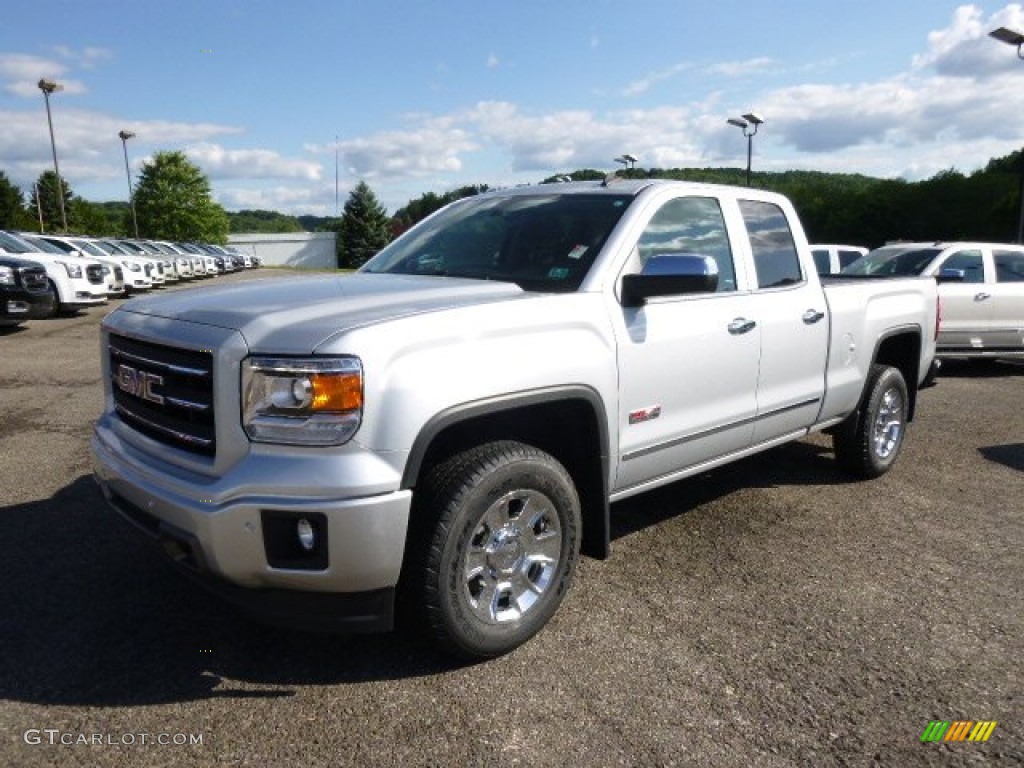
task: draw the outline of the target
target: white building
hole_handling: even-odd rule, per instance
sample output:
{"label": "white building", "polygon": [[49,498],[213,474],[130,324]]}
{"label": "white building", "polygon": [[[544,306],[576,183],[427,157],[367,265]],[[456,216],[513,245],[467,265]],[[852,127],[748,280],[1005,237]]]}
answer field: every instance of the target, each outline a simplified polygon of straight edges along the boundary
{"label": "white building", "polygon": [[337,269],[336,242],[336,232],[301,232],[278,234],[229,234],[228,244],[259,258],[264,266],[282,266],[312,269]]}

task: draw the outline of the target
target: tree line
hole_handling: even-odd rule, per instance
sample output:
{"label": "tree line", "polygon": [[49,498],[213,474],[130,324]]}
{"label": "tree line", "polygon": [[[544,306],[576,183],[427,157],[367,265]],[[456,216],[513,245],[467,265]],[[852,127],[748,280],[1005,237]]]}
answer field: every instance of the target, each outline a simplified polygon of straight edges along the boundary
{"label": "tree line", "polygon": [[[753,172],[752,186],[785,194],[794,202],[811,242],[832,242],[875,247],[894,240],[968,240],[1011,242],[1016,238],[1024,180],[1024,153],[1019,151],[989,161],[985,167],[967,175],[951,169],[919,182],[812,171]],[[339,217],[295,216],[264,210],[226,211],[213,200],[208,178],[180,151],[158,152],[143,166],[134,193],[139,236],[146,238],[224,243],[229,232],[283,233],[305,231],[334,231],[337,235],[338,267],[357,268],[401,232],[452,201],[487,191],[488,185],[465,186],[443,193],[427,192],[409,202],[390,216],[364,180],[354,186]],[[62,227],[55,172],[42,172],[27,200],[0,169],[0,229],[60,231]],[[135,225],[128,202],[91,203],[75,195],[65,179],[59,181],[69,231],[96,236],[133,236]],[[634,168],[617,171],[619,176],[638,179],[662,178],[735,185],[745,183],[745,169],[735,168],[646,169]],[[546,178],[539,183],[605,178],[606,173],[591,168]]]}

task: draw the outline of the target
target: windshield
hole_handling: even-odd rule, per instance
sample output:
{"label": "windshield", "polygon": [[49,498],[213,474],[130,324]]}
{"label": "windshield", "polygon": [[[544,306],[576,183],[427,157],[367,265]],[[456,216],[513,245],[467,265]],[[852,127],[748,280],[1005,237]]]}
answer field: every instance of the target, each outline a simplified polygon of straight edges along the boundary
{"label": "windshield", "polygon": [[37,252],[39,251],[12,234],[0,230],[0,250],[16,254]]}
{"label": "windshield", "polygon": [[111,242],[106,240],[101,240],[96,243],[99,247],[111,255],[128,255],[126,250],[123,249]]}
{"label": "windshield", "polygon": [[38,251],[58,255],[67,255],[67,251],[63,250],[46,239],[29,235],[20,235],[19,238],[29,245],[33,247]]}
{"label": "windshield", "polygon": [[937,247],[927,247],[885,246],[870,252],[840,271],[843,275],[868,275],[911,276],[920,275],[942,249]]}
{"label": "windshield", "polygon": [[107,253],[105,251],[89,241],[81,240],[71,240],[70,242],[79,250],[84,253],[88,253],[89,255],[106,257]]}
{"label": "windshield", "polygon": [[629,195],[595,194],[538,193],[529,195],[475,197],[460,201],[413,228],[366,263],[360,272],[423,275],[441,275],[513,282],[528,290],[551,292],[572,292],[578,288],[601,248],[632,199]]}

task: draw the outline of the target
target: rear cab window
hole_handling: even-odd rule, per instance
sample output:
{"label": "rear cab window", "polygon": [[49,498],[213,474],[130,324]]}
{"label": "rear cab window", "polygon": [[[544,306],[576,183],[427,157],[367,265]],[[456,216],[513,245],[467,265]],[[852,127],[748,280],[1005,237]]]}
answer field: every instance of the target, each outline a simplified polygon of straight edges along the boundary
{"label": "rear cab window", "polygon": [[739,206],[750,240],[759,290],[790,286],[803,282],[804,278],[795,242],[786,216],[780,207],[770,202],[747,200],[739,200]]}
{"label": "rear cab window", "polygon": [[993,254],[996,276],[996,282],[1004,283],[1011,282],[1024,282],[1024,251],[1004,250],[994,249]]}

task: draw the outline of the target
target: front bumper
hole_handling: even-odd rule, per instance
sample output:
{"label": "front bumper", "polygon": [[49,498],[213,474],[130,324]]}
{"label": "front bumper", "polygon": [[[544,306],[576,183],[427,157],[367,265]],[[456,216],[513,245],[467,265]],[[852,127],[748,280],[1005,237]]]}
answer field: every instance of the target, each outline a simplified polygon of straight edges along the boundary
{"label": "front bumper", "polygon": [[[311,494],[324,487],[324,460],[316,457],[306,461],[262,455],[249,455],[220,477],[205,477],[146,456],[125,442],[100,419],[91,438],[95,476],[109,504],[137,529],[159,545],[179,569],[227,600],[264,619],[296,628],[356,631],[378,631],[392,628],[394,596],[403,558],[412,492],[396,491],[363,496],[334,493],[325,498]],[[322,519],[325,549],[321,563],[275,562],[274,543],[267,527],[267,516]],[[333,456],[334,463],[366,464],[367,456]]]}
{"label": "front bumper", "polygon": [[56,308],[54,296],[50,293],[39,294],[21,290],[2,290],[0,294],[0,325],[17,324],[27,320],[43,318],[51,316]]}

